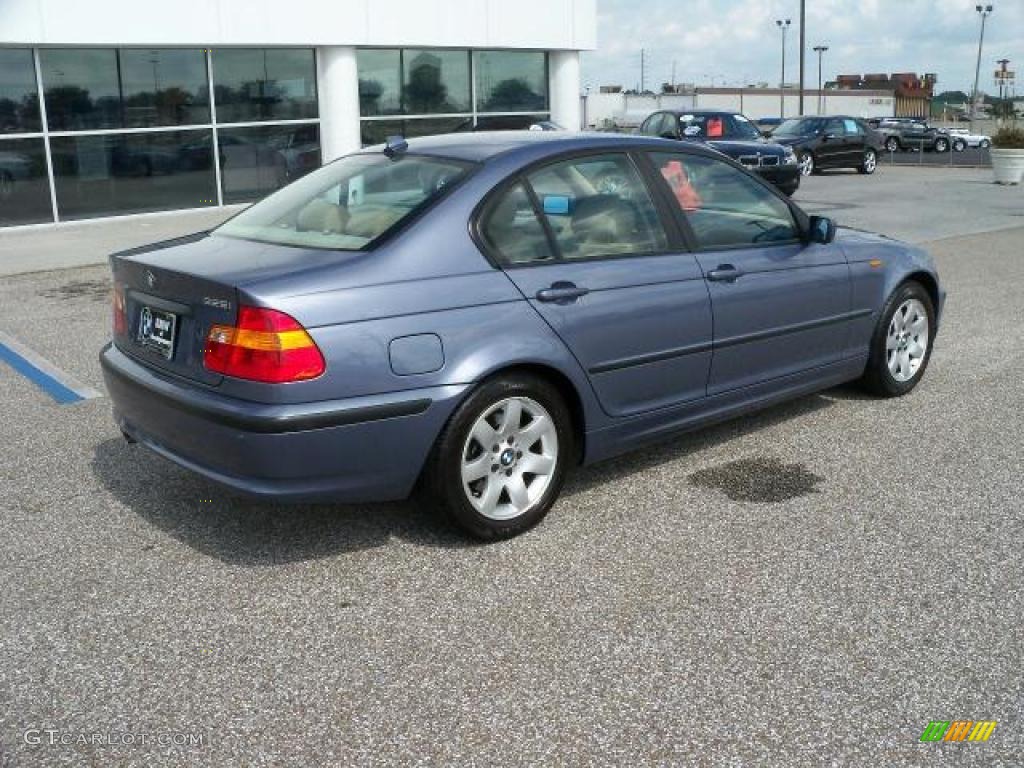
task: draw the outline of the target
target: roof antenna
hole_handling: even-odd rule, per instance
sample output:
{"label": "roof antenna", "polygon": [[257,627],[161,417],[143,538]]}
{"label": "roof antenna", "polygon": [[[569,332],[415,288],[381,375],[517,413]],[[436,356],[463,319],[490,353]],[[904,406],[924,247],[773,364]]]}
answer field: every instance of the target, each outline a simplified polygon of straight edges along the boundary
{"label": "roof antenna", "polygon": [[408,143],[402,135],[395,135],[386,137],[386,144],[384,149],[384,153],[388,158],[393,159],[398,155],[405,153],[408,148]]}

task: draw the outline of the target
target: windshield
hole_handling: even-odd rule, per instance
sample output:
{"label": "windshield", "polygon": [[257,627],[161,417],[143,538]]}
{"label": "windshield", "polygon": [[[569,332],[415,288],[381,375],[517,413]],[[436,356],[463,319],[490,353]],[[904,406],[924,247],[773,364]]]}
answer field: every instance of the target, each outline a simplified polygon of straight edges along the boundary
{"label": "windshield", "polygon": [[732,116],[736,137],[737,138],[748,140],[758,140],[762,139],[762,135],[756,126],[743,115],[737,114]]}
{"label": "windshield", "polygon": [[773,137],[786,136],[806,136],[811,135],[823,129],[824,123],[822,119],[789,119],[780,124],[772,133]]}
{"label": "windshield", "polygon": [[214,234],[276,244],[340,250],[358,250],[368,246],[417,211],[431,204],[468,173],[469,165],[452,160],[406,155],[393,160],[382,154],[362,154],[345,157],[287,186],[236,216],[215,230]]}

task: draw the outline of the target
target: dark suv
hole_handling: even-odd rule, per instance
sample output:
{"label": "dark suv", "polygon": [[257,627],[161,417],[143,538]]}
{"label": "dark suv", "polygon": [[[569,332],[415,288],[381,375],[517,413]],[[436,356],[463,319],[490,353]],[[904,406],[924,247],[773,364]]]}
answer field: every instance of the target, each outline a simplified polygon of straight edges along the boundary
{"label": "dark suv", "polygon": [[649,116],[640,127],[640,133],[650,136],[702,142],[735,160],[774,185],[787,195],[793,195],[800,186],[800,173],[793,151],[765,140],[754,123],[740,113],[723,111],[695,110],[683,111],[677,110],[656,112]]}
{"label": "dark suv", "polygon": [[788,119],[772,132],[771,139],[779,144],[792,148],[796,154],[801,172],[805,176],[824,168],[853,168],[864,174],[872,174],[876,170],[878,157],[882,147],[882,137],[862,120],[847,116],[825,116]]}
{"label": "dark suv", "polygon": [[885,150],[892,152],[914,149],[944,153],[952,147],[956,152],[962,152],[968,147],[965,139],[953,135],[944,129],[935,127],[922,120],[887,119],[880,122],[878,130],[882,134]]}

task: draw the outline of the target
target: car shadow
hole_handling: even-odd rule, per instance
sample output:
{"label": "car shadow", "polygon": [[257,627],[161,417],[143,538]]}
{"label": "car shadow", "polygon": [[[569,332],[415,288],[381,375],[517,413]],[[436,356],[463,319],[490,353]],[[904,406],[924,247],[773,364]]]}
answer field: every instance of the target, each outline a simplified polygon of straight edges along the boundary
{"label": "car shadow", "polygon": [[[332,557],[386,546],[394,537],[418,546],[447,549],[482,547],[439,516],[412,502],[356,505],[309,504],[303,505],[266,504],[235,494],[202,477],[178,467],[147,450],[114,437],[97,445],[92,461],[93,474],[116,500],[156,529],[205,554],[229,564],[255,567],[280,565]],[[844,399],[845,387],[784,403],[759,412],[688,433],[672,436],[652,446],[572,472],[566,484],[563,496],[569,497],[657,466],[831,406],[837,400]],[[141,542],[140,550],[151,550],[158,546],[158,540]]]}
{"label": "car shadow", "polygon": [[[203,553],[230,564],[260,567],[314,560],[386,546],[394,537],[424,547],[455,549],[478,546],[442,518],[409,502],[356,505],[308,504],[267,504],[235,493],[167,461],[140,446],[115,438],[98,444],[92,459],[92,473],[118,502],[158,530]],[[158,538],[140,545],[144,551],[158,546]]]}

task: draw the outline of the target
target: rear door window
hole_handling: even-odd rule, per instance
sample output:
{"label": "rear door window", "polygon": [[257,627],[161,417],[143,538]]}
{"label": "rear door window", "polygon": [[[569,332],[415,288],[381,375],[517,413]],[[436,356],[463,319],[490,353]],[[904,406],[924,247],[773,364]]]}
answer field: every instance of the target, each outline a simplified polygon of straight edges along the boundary
{"label": "rear door window", "polygon": [[553,256],[547,236],[524,185],[518,182],[498,198],[485,213],[480,231],[488,245],[499,254],[503,262],[514,265],[550,261]]}
{"label": "rear door window", "polygon": [[668,239],[646,185],[629,157],[623,153],[582,157],[549,165],[529,175],[528,180],[536,196],[542,213],[554,236],[561,258],[570,260],[660,253],[668,248]]}

